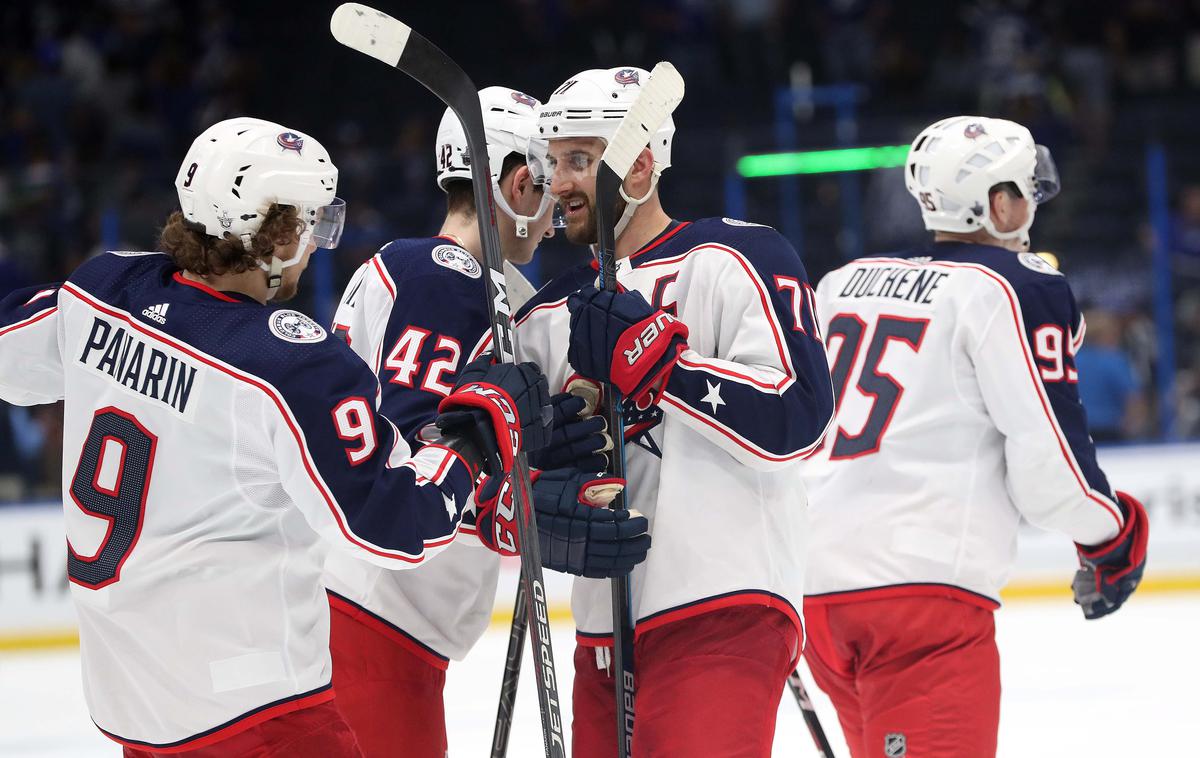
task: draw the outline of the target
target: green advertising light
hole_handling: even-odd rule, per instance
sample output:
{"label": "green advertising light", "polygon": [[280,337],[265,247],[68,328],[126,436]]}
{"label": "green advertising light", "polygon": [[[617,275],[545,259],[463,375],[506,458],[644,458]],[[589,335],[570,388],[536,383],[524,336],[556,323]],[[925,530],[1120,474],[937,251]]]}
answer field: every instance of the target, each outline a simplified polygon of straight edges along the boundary
{"label": "green advertising light", "polygon": [[736,169],[743,178],[756,178],[793,175],[856,171],[895,167],[904,165],[909,149],[909,145],[886,146],[750,155],[743,156],[737,160]]}

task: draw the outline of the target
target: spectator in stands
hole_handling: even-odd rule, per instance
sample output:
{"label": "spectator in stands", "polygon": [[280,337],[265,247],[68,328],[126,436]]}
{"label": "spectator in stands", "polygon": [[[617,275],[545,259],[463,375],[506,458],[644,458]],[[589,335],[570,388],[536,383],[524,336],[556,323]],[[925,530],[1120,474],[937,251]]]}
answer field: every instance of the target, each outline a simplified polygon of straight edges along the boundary
{"label": "spectator in stands", "polygon": [[1081,401],[1086,411],[1092,438],[1098,443],[1128,440],[1141,433],[1146,415],[1141,382],[1129,357],[1121,346],[1120,322],[1115,314],[1099,309],[1085,311],[1087,328],[1085,343],[1076,356],[1076,365],[1079,375],[1078,389]]}

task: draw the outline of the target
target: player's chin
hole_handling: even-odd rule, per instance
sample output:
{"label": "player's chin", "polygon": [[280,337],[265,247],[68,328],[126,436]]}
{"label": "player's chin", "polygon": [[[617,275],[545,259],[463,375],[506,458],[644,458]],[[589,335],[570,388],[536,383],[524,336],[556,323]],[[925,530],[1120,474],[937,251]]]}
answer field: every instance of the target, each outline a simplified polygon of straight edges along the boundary
{"label": "player's chin", "polygon": [[579,245],[590,245],[597,241],[595,216],[589,213],[581,217],[568,219],[566,226],[563,232],[569,242]]}

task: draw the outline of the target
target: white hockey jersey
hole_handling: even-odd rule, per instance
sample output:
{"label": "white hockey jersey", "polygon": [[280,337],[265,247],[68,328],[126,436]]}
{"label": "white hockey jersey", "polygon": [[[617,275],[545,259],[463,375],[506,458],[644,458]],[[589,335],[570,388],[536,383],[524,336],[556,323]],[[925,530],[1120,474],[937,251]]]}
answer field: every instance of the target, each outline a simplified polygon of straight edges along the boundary
{"label": "white hockey jersey", "polygon": [[987,246],[945,242],[912,253],[910,258],[862,258],[828,274],[817,287],[817,309],[827,343],[838,407],[835,424],[820,451],[802,466],[812,502],[808,602],[837,602],[883,595],[940,594],[995,609],[1015,556],[1018,524],[1022,516],[1038,526],[1063,532],[1081,544],[1097,544],[1116,536],[1124,517],[1097,462],[1078,395],[1074,357],[1083,340],[1084,324],[1064,277],[1036,255]]}
{"label": "white hockey jersey", "polygon": [[[364,264],[347,286],[335,318],[334,328],[378,376],[382,389],[380,408],[415,445],[417,433],[436,416],[438,402],[452,390],[459,369],[473,356],[489,327],[483,266],[448,237],[394,240]],[[325,577],[331,603],[436,667],[445,669],[449,659],[461,660],[487,629],[494,605],[500,556],[484,547],[475,534],[473,509],[468,510],[457,541],[435,560],[415,571],[396,572],[339,553],[328,556]],[[507,266],[511,297],[531,288],[511,266]]]}
{"label": "white hockey jersey", "polygon": [[0,304],[0,398],[29,405],[65,399],[63,482],[68,571],[80,625],[84,688],[92,719],[106,734],[127,745],[163,751],[206,746],[271,717],[331,699],[327,604],[320,578],[325,546],[332,544],[377,564],[399,568],[418,564],[453,541],[473,487],[469,470],[449,449],[430,446],[411,457],[407,443],[375,409],[379,383],[356,355],[304,315],[187,281],[162,254],[118,253],[99,256],[82,265],[63,286],[15,293]]}
{"label": "white hockey jersey", "polygon": [[[799,627],[807,533],[805,497],[797,463],[817,446],[832,416],[832,394],[827,364],[812,311],[812,293],[798,255],[778,233],[767,227],[715,217],[690,223],[673,222],[663,233],[618,265],[618,282],[674,315],[689,327],[689,349],[682,354],[657,407],[646,413],[626,412],[627,503],[647,516],[654,542],[646,561],[635,568],[630,579],[637,633],[719,608],[748,604],[779,608]],[[554,392],[564,387],[575,372],[566,360],[569,332],[568,294],[596,279],[595,263],[571,269],[540,290],[516,315],[520,358],[541,365]],[[571,603],[579,639],[585,645],[611,644],[610,581],[576,578]]]}

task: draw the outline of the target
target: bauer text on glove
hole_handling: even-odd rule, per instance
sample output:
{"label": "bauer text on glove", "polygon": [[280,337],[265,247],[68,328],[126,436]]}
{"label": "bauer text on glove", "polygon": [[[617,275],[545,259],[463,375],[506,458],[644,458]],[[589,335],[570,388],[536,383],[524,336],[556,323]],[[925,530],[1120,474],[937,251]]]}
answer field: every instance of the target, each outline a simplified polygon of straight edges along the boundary
{"label": "bauer text on glove", "polygon": [[570,295],[567,302],[570,313],[570,338],[567,361],[583,376],[612,384],[642,408],[654,402],[687,344],[688,328],[666,311],[653,308],[639,292],[609,292],[589,285]]}

